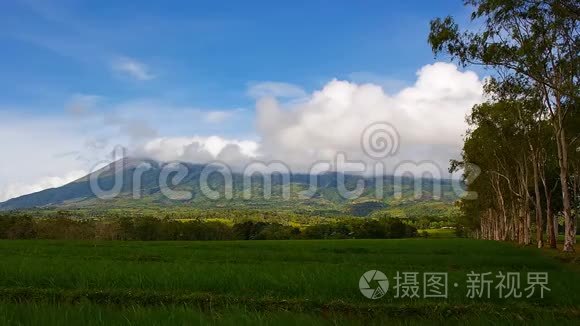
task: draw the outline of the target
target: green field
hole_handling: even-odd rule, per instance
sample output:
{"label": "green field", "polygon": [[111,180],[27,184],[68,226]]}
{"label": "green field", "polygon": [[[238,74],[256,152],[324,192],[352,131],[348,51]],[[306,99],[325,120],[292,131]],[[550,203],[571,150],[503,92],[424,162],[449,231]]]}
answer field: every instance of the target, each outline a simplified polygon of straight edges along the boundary
{"label": "green field", "polygon": [[[134,324],[188,324],[208,323],[231,324],[303,324],[442,323],[491,323],[575,323],[580,316],[580,275],[577,261],[570,257],[547,255],[534,248],[520,248],[507,243],[461,239],[407,239],[401,240],[242,241],[170,242],[96,242],[27,240],[17,241],[0,241],[0,324],[85,324],[89,325]],[[358,282],[363,273],[374,268],[384,272],[392,283],[396,272],[449,272],[449,299],[395,298],[392,288],[379,300],[366,299],[359,291]],[[542,298],[500,299],[492,287],[491,298],[467,298],[466,274],[471,271],[480,272],[514,271],[522,273],[523,283],[527,272],[548,272],[550,291]]]}

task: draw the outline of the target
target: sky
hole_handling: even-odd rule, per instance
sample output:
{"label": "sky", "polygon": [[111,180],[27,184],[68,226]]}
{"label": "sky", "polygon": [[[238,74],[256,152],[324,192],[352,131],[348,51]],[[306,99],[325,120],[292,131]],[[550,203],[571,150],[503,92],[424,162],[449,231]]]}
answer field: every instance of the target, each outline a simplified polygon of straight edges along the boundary
{"label": "sky", "polygon": [[218,160],[240,167],[253,160],[281,160],[297,171],[307,171],[313,162],[332,160],[340,152],[355,160],[371,159],[361,146],[361,136],[372,123],[384,121],[395,127],[399,141],[396,155],[389,158],[389,168],[394,169],[398,162],[431,160],[446,171],[449,158],[458,158],[465,129],[465,115],[473,105],[481,101],[483,72],[460,69],[443,57],[435,58],[427,42],[430,19],[451,15],[460,21],[470,13],[460,0],[430,1],[146,1],[66,1],[17,0],[0,2],[0,197],[0,201],[70,182],[111,160],[110,152],[117,146],[127,147],[129,155],[148,157],[164,161],[180,160],[203,163]]}

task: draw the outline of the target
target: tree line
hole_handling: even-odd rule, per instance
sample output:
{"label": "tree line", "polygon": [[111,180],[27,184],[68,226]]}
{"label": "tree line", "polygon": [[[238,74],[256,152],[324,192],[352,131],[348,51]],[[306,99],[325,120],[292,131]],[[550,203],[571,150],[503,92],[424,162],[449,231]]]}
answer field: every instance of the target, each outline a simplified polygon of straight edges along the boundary
{"label": "tree line", "polygon": [[231,224],[218,221],[205,221],[197,220],[183,221],[150,217],[124,217],[112,219],[82,219],[66,217],[37,218],[24,214],[7,214],[0,217],[0,239],[49,239],[72,240],[139,240],[143,241],[164,240],[280,240],[303,239],[375,239],[416,237],[418,233],[416,228],[401,221],[393,218],[375,219],[351,219],[330,223],[323,223],[306,226],[301,228],[273,222],[247,221]]}
{"label": "tree line", "polygon": [[[576,219],[580,204],[580,96],[580,3],[574,0],[468,0],[464,3],[472,8],[471,20],[480,27],[476,30],[461,30],[452,17],[438,18],[432,21],[429,41],[435,54],[444,53],[463,66],[473,65],[486,67],[492,75],[485,83],[486,102],[475,106],[467,119],[469,127],[465,139],[461,160],[452,162],[450,171],[462,170],[471,195],[461,200],[459,204],[463,213],[459,225],[474,236],[486,239],[515,241],[527,245],[535,241],[538,247],[544,247],[546,236],[548,247],[557,248],[558,220],[562,218],[564,226],[564,251],[574,251],[577,231]],[[482,173],[473,180],[474,171]]]}

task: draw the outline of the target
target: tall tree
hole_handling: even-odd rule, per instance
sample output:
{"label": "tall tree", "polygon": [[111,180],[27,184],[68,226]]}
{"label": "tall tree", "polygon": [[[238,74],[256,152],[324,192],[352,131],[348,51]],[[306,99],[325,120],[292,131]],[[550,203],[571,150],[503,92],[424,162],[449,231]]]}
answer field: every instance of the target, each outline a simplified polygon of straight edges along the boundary
{"label": "tall tree", "polygon": [[482,26],[477,32],[459,31],[459,27],[451,17],[432,20],[429,41],[435,53],[445,52],[464,65],[482,65],[496,69],[498,78],[516,79],[530,88],[537,90],[541,95],[544,110],[552,126],[557,151],[560,183],[565,224],[565,236],[564,251],[573,251],[576,240],[576,224],[572,209],[571,191],[573,180],[570,173],[570,152],[566,126],[569,116],[580,96],[580,21],[578,17],[580,5],[576,0],[468,0],[464,3],[473,7],[471,19]]}

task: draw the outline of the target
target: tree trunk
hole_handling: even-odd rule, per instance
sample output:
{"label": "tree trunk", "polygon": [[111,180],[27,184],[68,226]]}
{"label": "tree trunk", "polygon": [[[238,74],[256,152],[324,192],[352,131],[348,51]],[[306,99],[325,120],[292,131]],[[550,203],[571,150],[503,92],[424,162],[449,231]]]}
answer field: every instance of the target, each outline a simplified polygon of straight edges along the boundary
{"label": "tree trunk", "polygon": [[552,211],[551,202],[551,198],[547,195],[546,200],[547,230],[547,235],[549,243],[550,248],[556,249],[557,247],[557,241],[556,237],[557,231],[557,225],[554,223],[557,222],[554,218]]}
{"label": "tree trunk", "polygon": [[544,167],[540,171],[540,175],[542,182],[546,203],[546,213],[547,223],[546,221],[547,236],[550,248],[557,249],[557,238],[556,236],[558,232],[557,225],[554,223],[557,222],[554,218],[552,210],[551,200],[552,196],[552,189],[549,188],[546,178]]}
{"label": "tree trunk", "polygon": [[536,239],[538,249],[543,247],[543,228],[542,210],[540,194],[539,183],[538,168],[537,157],[534,153],[533,158],[533,172],[534,184],[535,200],[536,222]]}
{"label": "tree trunk", "polygon": [[529,206],[530,198],[529,193],[522,184],[522,191],[525,191],[525,198],[522,204],[522,212],[523,210],[522,223],[523,231],[524,245],[528,245],[531,244],[531,239],[530,235],[531,231],[531,221],[530,210]]}
{"label": "tree trunk", "polygon": [[565,228],[564,232],[565,236],[563,251],[568,252],[575,252],[576,234],[576,228],[575,219],[571,212],[570,192],[568,186],[568,153],[567,142],[566,142],[564,129],[560,121],[560,124],[557,137],[558,143],[558,160],[560,168],[560,182],[562,190],[563,209],[563,213],[565,221]]}

